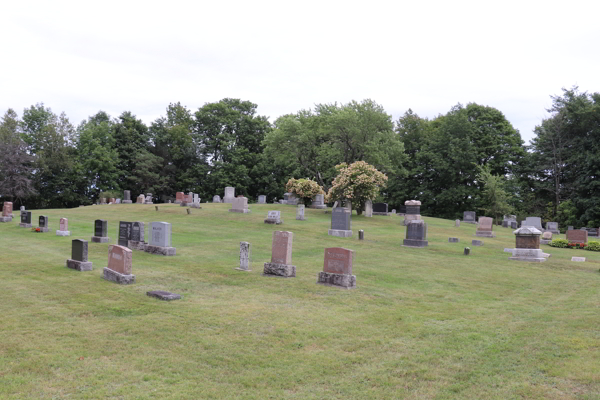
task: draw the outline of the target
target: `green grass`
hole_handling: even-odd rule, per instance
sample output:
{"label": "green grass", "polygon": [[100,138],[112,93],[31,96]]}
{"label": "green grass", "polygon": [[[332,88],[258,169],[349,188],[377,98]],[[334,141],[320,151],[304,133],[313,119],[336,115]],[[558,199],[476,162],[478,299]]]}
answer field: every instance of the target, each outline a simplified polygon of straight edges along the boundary
{"label": "green grass", "polygon": [[[207,204],[187,215],[184,207],[161,205],[158,213],[152,205],[87,206],[75,209],[33,211],[34,224],[41,213],[49,215],[51,233],[34,233],[18,226],[18,219],[0,225],[0,398],[5,399],[367,399],[600,399],[600,252],[542,247],[553,256],[541,264],[510,261],[502,249],[515,246],[512,230],[495,226],[496,239],[485,239],[482,247],[470,246],[476,225],[463,224],[457,229],[452,221],[428,218],[429,247],[422,249],[401,247],[405,232],[400,217],[353,217],[354,238],[339,238],[327,236],[331,215],[319,210],[306,209],[306,221],[295,221],[295,207],[279,205],[251,205],[252,214],[228,213],[228,204]],[[107,265],[107,244],[89,243],[89,258],[95,266],[92,272],[78,272],[65,268],[65,260],[70,257],[72,238],[91,239],[94,219],[107,218],[112,245],[117,239],[118,220],[173,223],[172,245],[178,249],[174,258],[133,251],[134,285],[124,286],[102,280],[102,268]],[[315,284],[323,265],[324,248],[339,246],[355,250],[354,273],[357,277],[357,289],[345,290]],[[270,260],[271,238],[273,230],[294,231],[293,262],[297,267],[297,279],[261,277],[263,263]],[[240,241],[250,241],[252,248],[251,273],[237,271]],[[182,301],[164,302],[146,296],[147,290],[166,290],[184,295]],[[282,210],[283,226],[263,224],[269,209]],[[54,236],[60,217],[68,217],[72,237]],[[570,262],[572,255],[588,257],[585,263]],[[357,241],[358,229],[365,229],[365,242]],[[471,256],[462,255],[465,245],[471,247]],[[450,236],[460,238],[461,243],[447,243]]]}

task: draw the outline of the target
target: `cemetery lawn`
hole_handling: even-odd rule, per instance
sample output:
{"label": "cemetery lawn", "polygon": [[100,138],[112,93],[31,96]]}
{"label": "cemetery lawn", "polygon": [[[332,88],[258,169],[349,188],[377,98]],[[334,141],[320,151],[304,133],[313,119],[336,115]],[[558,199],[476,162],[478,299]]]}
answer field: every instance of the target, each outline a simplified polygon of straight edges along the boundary
{"label": "cemetery lawn", "polygon": [[[419,249],[401,247],[405,232],[399,216],[352,217],[353,238],[328,237],[331,213],[306,208],[306,221],[295,221],[295,206],[250,204],[251,214],[228,213],[229,204],[204,204],[190,215],[179,205],[135,205],[85,206],[77,209],[33,211],[32,222],[35,227],[40,214],[49,215],[50,233],[35,233],[18,226],[18,206],[12,223],[0,223],[0,399],[15,399],[529,399],[600,399],[600,252],[541,247],[552,255],[544,264],[509,261],[503,249],[515,247],[513,230],[495,226],[496,239],[482,238],[484,247],[471,246],[476,226],[464,223],[457,229],[452,221],[427,217],[430,247]],[[133,251],[134,285],[119,285],[102,279],[102,270],[107,264],[108,244],[89,243],[89,258],[95,270],[81,273],[64,267],[71,255],[71,239],[91,240],[94,219],[107,219],[111,245],[116,243],[119,220],[146,222],[159,221],[172,222],[172,245],[178,249],[174,258]],[[358,287],[350,291],[316,284],[317,274],[323,268],[324,247],[343,247],[355,250],[354,271]],[[263,263],[270,260],[272,231],[293,231],[293,264],[297,266],[297,278],[262,277]],[[239,272],[239,241],[251,242],[251,272]],[[166,302],[145,295],[149,290],[165,290],[183,295],[181,300]],[[263,224],[269,210],[282,210],[283,226]],[[60,217],[68,217],[71,237],[54,236]],[[572,256],[588,257],[585,263],[570,262]],[[365,241],[358,242],[358,229],[365,229]],[[460,237],[460,243],[448,243],[448,237]],[[471,256],[463,256],[464,246],[471,247]]]}

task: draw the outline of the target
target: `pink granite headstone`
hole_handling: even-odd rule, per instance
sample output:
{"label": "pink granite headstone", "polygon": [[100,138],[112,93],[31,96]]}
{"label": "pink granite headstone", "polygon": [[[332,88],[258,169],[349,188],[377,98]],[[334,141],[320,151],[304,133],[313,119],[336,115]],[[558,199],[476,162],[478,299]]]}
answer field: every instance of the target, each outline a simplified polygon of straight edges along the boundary
{"label": "pink granite headstone", "polygon": [[339,274],[352,275],[353,259],[354,251],[343,248],[337,247],[333,248],[325,248],[324,267],[323,271],[329,273]]}
{"label": "pink granite headstone", "polygon": [[13,207],[13,203],[11,202],[4,202],[3,205],[3,209],[2,216],[4,217],[8,217],[12,216]]}
{"label": "pink granite headstone", "polygon": [[115,245],[110,245],[108,252],[109,255],[107,268],[111,270],[119,273],[125,275],[130,275],[132,270],[132,250],[127,248],[123,246]]}
{"label": "pink granite headstone", "polygon": [[59,227],[60,231],[68,231],[68,219],[66,218],[61,218],[59,223]]}

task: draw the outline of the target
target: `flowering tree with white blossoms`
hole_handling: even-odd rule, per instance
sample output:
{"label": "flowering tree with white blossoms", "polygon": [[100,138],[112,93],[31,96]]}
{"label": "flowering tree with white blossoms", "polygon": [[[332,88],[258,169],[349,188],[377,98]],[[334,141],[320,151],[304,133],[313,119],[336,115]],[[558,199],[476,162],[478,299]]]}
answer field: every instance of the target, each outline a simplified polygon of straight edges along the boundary
{"label": "flowering tree with white blossoms", "polygon": [[305,206],[309,206],[311,201],[318,194],[325,194],[322,188],[318,184],[318,183],[309,179],[296,179],[292,178],[287,181],[286,187],[286,191],[293,194],[302,201]]}
{"label": "flowering tree with white blossoms", "polygon": [[333,180],[332,185],[327,194],[326,201],[331,202],[337,200],[350,200],[358,215],[361,215],[367,200],[375,200],[381,188],[385,187],[387,183],[388,177],[369,164],[363,161],[357,161],[348,166],[345,162],[336,166],[338,173],[337,177]]}

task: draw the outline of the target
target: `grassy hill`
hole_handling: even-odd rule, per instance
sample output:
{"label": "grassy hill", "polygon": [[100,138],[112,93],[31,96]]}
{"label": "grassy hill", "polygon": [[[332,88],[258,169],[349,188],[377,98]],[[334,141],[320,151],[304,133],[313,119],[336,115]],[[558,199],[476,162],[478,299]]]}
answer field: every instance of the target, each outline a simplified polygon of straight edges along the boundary
{"label": "grassy hill", "polygon": [[[18,219],[0,225],[0,399],[52,398],[57,399],[395,399],[600,399],[600,253],[543,247],[552,256],[542,264],[510,261],[502,249],[515,246],[511,229],[496,227],[497,239],[486,239],[483,247],[470,246],[476,225],[463,224],[457,229],[452,221],[428,218],[429,247],[422,249],[401,247],[406,230],[397,216],[367,218],[353,215],[353,239],[327,236],[331,215],[319,210],[306,209],[306,221],[295,221],[295,207],[282,205],[251,205],[252,214],[228,213],[229,204],[204,204],[190,215],[178,205],[134,205],[86,206],[74,209],[33,211],[32,221],[36,227],[39,214],[49,215],[51,233],[35,233],[18,226]],[[175,257],[152,255],[133,250],[134,285],[124,286],[102,280],[102,268],[107,265],[107,244],[89,243],[89,259],[95,265],[92,272],[79,272],[65,268],[65,260],[71,256],[71,239],[91,239],[94,219],[107,219],[111,245],[117,242],[118,221],[172,222]],[[355,250],[354,273],[357,277],[357,289],[345,290],[316,284],[317,273],[323,269],[324,248],[339,246]],[[285,229],[294,233],[293,264],[297,266],[297,278],[262,277],[262,264],[270,260],[272,231]],[[251,273],[237,271],[240,240],[252,243]],[[181,294],[184,299],[166,303],[145,295],[148,290],[165,290]],[[283,225],[275,226],[262,223],[270,209],[282,210]],[[55,237],[60,217],[68,217],[71,237]],[[570,262],[573,255],[588,257],[585,263]],[[358,229],[365,229],[365,241],[358,241]],[[464,246],[472,247],[471,256],[463,256]],[[460,238],[460,243],[447,243],[450,236]]]}

